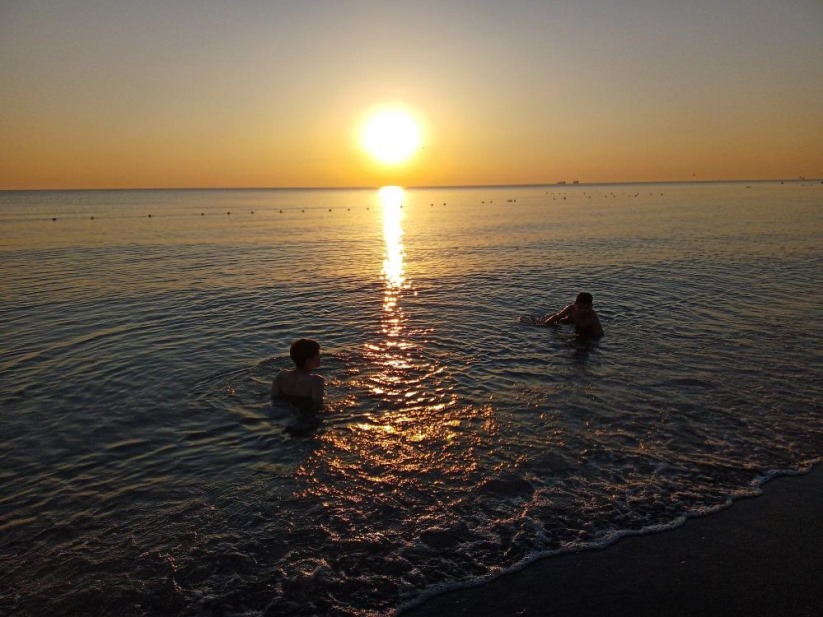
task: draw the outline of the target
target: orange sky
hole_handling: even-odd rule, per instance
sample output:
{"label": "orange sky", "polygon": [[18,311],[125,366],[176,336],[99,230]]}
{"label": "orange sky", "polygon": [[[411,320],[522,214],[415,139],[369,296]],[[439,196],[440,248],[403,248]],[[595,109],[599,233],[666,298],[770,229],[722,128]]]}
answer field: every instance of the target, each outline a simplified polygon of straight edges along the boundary
{"label": "orange sky", "polygon": [[[216,3],[212,2],[138,3],[112,0],[0,3],[0,189],[130,187],[228,187],[432,185],[733,179],[823,177],[823,4],[815,0],[774,3],[635,0],[613,4],[586,0],[550,3],[485,1]],[[423,125],[423,146],[407,165],[379,167],[360,147],[358,133],[366,111],[382,103],[397,103],[413,111]]]}

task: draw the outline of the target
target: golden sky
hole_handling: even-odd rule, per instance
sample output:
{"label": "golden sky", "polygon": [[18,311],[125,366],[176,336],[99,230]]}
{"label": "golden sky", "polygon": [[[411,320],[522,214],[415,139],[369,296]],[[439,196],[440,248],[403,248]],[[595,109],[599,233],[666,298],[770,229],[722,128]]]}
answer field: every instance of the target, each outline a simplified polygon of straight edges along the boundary
{"label": "golden sky", "polygon": [[[818,0],[755,2],[748,0],[503,1],[477,0],[354,1],[148,0],[0,0],[0,189],[132,187],[306,187],[460,185],[536,183],[823,177],[823,4]],[[359,130],[370,111],[387,104],[402,106],[420,121],[421,147],[405,165],[380,166],[360,146]]]}

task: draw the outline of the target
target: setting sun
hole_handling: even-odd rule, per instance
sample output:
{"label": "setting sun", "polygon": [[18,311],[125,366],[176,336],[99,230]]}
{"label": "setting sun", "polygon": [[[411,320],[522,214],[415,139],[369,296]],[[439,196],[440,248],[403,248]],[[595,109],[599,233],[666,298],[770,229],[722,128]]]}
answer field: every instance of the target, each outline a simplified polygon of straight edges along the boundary
{"label": "setting sun", "polygon": [[410,159],[419,148],[421,143],[421,133],[420,126],[410,114],[404,111],[396,110],[385,110],[372,115],[365,123],[362,132],[362,144],[365,150],[380,163],[388,165],[394,165],[403,163]]}

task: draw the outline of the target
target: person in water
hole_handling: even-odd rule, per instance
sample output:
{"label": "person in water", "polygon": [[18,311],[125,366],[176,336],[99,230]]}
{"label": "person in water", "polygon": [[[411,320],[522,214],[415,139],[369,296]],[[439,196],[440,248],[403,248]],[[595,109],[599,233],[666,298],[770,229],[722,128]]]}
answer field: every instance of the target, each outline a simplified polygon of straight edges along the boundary
{"label": "person in water", "polygon": [[272,384],[271,395],[273,401],[278,398],[284,398],[304,409],[318,410],[322,407],[325,381],[323,377],[311,372],[320,365],[320,345],[314,340],[302,338],[293,342],[290,348],[290,355],[295,365],[295,369],[283,369],[277,373]]}
{"label": "person in water", "polygon": [[575,325],[575,336],[591,338],[603,336],[604,332],[596,312],[593,308],[593,298],[591,294],[586,292],[581,292],[577,296],[574,304],[569,305],[560,311],[547,315],[540,320],[539,324],[547,326],[557,323]]}

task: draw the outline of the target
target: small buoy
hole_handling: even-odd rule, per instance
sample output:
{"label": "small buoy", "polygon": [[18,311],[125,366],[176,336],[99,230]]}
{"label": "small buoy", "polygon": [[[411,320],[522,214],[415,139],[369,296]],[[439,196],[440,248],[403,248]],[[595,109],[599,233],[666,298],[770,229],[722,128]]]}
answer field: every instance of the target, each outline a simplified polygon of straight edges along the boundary
{"label": "small buoy", "polygon": [[151,218],[153,216],[150,214],[148,214],[148,218]]}
{"label": "small buoy", "polygon": [[255,214],[255,211],[252,210],[251,213],[252,215]]}
{"label": "small buoy", "polygon": [[94,220],[94,218],[96,217],[92,216],[91,215],[90,220]]}
{"label": "small buoy", "polygon": [[52,221],[57,221],[57,219],[58,218],[54,217],[53,216]]}
{"label": "small buoy", "polygon": [[330,207],[329,212],[332,212],[332,210]]}
{"label": "small buoy", "polygon": [[283,212],[282,208],[279,212],[281,215]]}
{"label": "small buoy", "polygon": [[228,210],[227,215],[231,215],[231,212],[229,211]]}
{"label": "small buoy", "polygon": [[204,213],[201,212],[201,216],[204,216]]}

